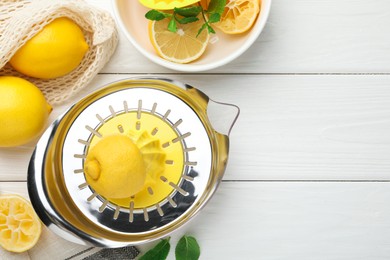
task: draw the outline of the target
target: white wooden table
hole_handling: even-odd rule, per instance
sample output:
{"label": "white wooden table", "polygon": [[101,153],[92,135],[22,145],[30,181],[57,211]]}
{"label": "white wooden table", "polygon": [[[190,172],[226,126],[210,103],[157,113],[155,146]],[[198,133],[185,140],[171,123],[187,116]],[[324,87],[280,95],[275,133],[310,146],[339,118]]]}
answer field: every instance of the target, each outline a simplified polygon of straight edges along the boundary
{"label": "white wooden table", "polygon": [[[324,1],[292,0],[274,0],[269,22],[258,40],[244,55],[226,66],[200,74],[184,74],[162,68],[152,63],[138,53],[122,34],[114,57],[92,83],[76,96],[61,106],[56,107],[50,117],[51,122],[72,103],[101,86],[112,81],[135,76],[149,74],[173,78],[190,84],[200,89],[216,100],[234,103],[241,107],[241,115],[232,133],[230,159],[223,183],[207,207],[187,227],[172,235],[172,245],[184,234],[195,235],[201,247],[201,259],[327,259],[390,259],[390,9],[390,0],[328,0]],[[27,166],[35,144],[21,147],[0,150],[0,193],[14,192],[27,195],[26,177]],[[110,0],[89,0],[95,5],[111,11]],[[144,251],[154,244],[141,247]],[[175,258],[172,249],[169,259]]]}

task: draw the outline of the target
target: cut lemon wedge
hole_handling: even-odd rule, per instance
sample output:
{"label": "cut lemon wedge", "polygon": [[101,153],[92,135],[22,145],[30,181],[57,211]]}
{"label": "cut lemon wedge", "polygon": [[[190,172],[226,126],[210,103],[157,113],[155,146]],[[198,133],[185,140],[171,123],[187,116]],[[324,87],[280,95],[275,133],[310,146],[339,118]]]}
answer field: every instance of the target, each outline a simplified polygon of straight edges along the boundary
{"label": "cut lemon wedge", "polygon": [[149,36],[152,44],[158,55],[167,60],[178,63],[188,63],[197,59],[205,52],[209,39],[209,35],[206,28],[197,36],[199,30],[203,24],[203,20],[201,18],[199,21],[187,24],[178,24],[176,34],[167,29],[169,21],[168,18],[160,21],[151,21],[149,25]]}
{"label": "cut lemon wedge", "polygon": [[0,197],[0,245],[5,249],[12,252],[23,252],[30,249],[35,245],[39,238],[41,233],[41,222],[33,209],[29,201],[17,195],[4,195]]}
{"label": "cut lemon wedge", "polygon": [[220,22],[216,23],[215,22],[215,26],[227,34],[236,34],[243,33],[247,31],[251,28],[255,21],[257,17],[260,10],[260,0],[227,0],[224,12],[221,17]]}

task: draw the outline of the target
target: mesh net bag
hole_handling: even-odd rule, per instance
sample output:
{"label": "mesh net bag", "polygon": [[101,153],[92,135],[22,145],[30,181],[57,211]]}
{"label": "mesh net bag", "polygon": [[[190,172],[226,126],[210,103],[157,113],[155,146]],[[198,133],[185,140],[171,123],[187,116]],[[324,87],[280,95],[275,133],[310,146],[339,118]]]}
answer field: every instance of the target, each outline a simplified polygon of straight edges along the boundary
{"label": "mesh net bag", "polygon": [[[103,67],[111,57],[116,47],[118,40],[117,31],[112,17],[106,12],[98,9],[88,4],[82,0],[0,0],[0,75],[10,75],[24,78],[31,82],[41,89],[49,103],[53,105],[63,102],[90,82],[93,78]],[[20,47],[22,46],[46,25],[55,19],[61,17],[68,17],[78,24],[83,31],[85,39],[89,45],[89,49],[79,66],[67,75],[58,78],[46,80],[29,77],[21,74],[14,70],[8,62]]]}

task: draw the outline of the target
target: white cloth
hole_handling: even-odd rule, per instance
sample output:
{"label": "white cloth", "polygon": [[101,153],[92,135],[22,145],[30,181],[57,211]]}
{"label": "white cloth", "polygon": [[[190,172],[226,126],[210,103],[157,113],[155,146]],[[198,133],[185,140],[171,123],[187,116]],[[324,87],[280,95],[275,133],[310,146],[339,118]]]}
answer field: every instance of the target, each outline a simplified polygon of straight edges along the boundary
{"label": "white cloth", "polygon": [[0,259],[13,260],[81,260],[89,257],[94,260],[109,259],[115,260],[128,259],[134,259],[139,253],[138,249],[131,247],[115,249],[105,249],[79,245],[63,239],[52,232],[42,224],[42,233],[36,245],[31,249],[22,253],[15,253],[9,252],[0,247]]}

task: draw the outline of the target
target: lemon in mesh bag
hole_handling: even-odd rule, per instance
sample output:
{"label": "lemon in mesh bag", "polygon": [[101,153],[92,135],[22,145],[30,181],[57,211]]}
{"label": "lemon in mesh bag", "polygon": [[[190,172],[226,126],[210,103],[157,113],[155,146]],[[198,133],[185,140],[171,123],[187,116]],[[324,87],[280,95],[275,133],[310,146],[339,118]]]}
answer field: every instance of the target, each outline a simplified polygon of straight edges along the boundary
{"label": "lemon in mesh bag", "polygon": [[9,63],[19,72],[31,77],[46,79],[50,79],[64,76],[78,67],[89,47],[79,26],[69,18],[63,17],[56,19],[47,25],[16,52]]}
{"label": "lemon in mesh bag", "polygon": [[[0,3],[0,58],[0,76],[16,76],[26,79],[38,87],[51,105],[56,105],[68,99],[87,85],[104,66],[108,62],[115,50],[118,42],[118,35],[114,21],[109,12],[95,7],[83,0],[34,0],[13,0]],[[61,28],[61,35],[55,34],[53,27],[47,35],[56,35],[57,42],[53,47],[38,47],[38,43],[33,44],[34,49],[27,54],[32,56],[36,55],[40,58],[47,56],[52,58],[56,55],[62,55],[55,61],[64,62],[63,70],[56,69],[56,63],[45,61],[45,65],[51,63],[51,70],[60,74],[47,73],[43,75],[26,76],[30,71],[19,72],[13,67],[18,67],[16,60],[18,53],[33,39],[38,35],[43,33],[46,29],[60,21],[62,25],[57,24],[55,29]],[[45,67],[35,62],[30,65],[23,64],[31,71]],[[66,75],[59,76],[70,70]],[[73,24],[69,25],[70,20]]]}

